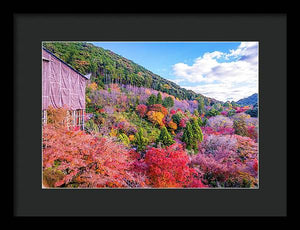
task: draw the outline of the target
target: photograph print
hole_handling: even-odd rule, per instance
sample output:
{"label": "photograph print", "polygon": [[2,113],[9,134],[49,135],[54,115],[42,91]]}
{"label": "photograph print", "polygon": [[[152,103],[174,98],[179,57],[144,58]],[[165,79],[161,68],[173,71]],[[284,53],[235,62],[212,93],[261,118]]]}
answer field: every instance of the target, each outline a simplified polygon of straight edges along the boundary
{"label": "photograph print", "polygon": [[259,45],[258,41],[190,42],[162,42],[54,41],[43,41],[41,48],[42,109],[41,114],[42,140],[42,180],[41,185],[43,189],[259,189],[259,120],[258,107]]}

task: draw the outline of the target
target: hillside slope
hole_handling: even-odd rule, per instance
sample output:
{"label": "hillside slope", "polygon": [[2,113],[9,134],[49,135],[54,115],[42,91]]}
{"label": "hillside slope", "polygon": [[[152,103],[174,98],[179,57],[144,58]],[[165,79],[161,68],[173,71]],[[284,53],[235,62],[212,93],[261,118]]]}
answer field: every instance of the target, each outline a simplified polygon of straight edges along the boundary
{"label": "hillside slope", "polygon": [[250,96],[249,97],[238,100],[236,103],[243,106],[250,105],[256,105],[254,104],[258,103],[258,95],[259,94],[255,93]]}
{"label": "hillside slope", "polygon": [[101,84],[108,84],[113,83],[134,85],[135,86],[149,88],[170,94],[180,99],[194,100],[194,99],[198,100],[202,97],[207,105],[212,104],[218,101],[186,89],[182,88],[173,82],[167,80],[137,64],[109,50],[104,49],[85,42],[44,42],[43,46],[51,52],[69,64],[83,74],[92,73],[91,80]]}

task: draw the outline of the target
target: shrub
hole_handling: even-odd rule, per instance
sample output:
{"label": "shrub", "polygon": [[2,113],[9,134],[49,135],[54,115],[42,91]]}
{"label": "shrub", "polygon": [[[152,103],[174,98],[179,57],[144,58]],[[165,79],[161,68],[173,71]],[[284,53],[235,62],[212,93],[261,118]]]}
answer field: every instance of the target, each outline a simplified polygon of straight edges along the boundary
{"label": "shrub", "polygon": [[148,178],[147,184],[153,187],[169,187],[167,188],[176,187],[187,187],[190,185],[197,185],[197,187],[204,187],[200,180],[200,183],[198,180],[196,171],[188,166],[189,162],[189,158],[183,149],[181,145],[176,143],[164,149],[156,148],[152,148],[147,151],[145,157],[145,162],[148,166],[147,174]]}
{"label": "shrub", "polygon": [[55,167],[49,167],[43,171],[43,185],[46,187],[55,187],[55,183],[56,183],[62,180],[65,176],[65,174],[60,170],[55,169]]}
{"label": "shrub", "polygon": [[143,104],[139,104],[141,105],[138,105],[136,109],[137,111],[141,117],[145,117],[145,116],[147,112],[147,106]]}
{"label": "shrub", "polygon": [[116,142],[109,138],[98,138],[80,131],[72,131],[62,127],[58,128],[52,125],[45,125],[43,128],[43,176],[47,178],[46,181],[50,182],[49,186],[60,187],[119,187],[144,186],[143,178],[136,175],[130,172],[132,166],[131,165],[134,160],[131,154],[123,145]]}

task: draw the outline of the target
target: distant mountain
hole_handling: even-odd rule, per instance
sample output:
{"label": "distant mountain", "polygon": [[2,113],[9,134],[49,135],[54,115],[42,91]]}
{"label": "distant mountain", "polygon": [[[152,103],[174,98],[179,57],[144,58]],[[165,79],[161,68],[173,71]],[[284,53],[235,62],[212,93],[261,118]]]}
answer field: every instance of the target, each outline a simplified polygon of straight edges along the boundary
{"label": "distant mountain", "polygon": [[258,103],[258,95],[259,94],[255,93],[250,96],[249,97],[238,100],[236,103],[243,106],[252,105],[256,105],[254,104]]}
{"label": "distant mountain", "polygon": [[180,99],[197,100],[202,97],[207,105],[216,103],[220,101],[203,95],[181,87],[173,82],[167,80],[139,65],[109,50],[104,49],[85,42],[44,42],[43,46],[57,56],[83,74],[91,73],[91,80],[98,82],[96,83],[108,84],[113,83],[134,85],[134,86],[150,88],[172,95]]}

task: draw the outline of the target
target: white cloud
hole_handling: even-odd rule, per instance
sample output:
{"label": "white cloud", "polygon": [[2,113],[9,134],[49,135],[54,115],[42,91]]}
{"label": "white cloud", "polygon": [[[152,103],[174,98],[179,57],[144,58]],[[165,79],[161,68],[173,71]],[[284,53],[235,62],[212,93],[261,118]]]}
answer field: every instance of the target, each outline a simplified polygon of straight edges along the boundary
{"label": "white cloud", "polygon": [[178,63],[173,66],[173,73],[177,77],[173,82],[182,82],[183,80],[188,83],[193,83],[193,86],[182,86],[186,88],[202,94],[222,101],[231,100],[238,100],[258,91],[257,83],[258,84],[258,42],[242,42],[236,50],[231,50],[227,53],[224,53],[217,51],[205,53],[202,57],[197,58],[194,63],[190,66],[184,63]]}
{"label": "white cloud", "polygon": [[214,98],[218,100],[224,101],[224,102],[228,100],[231,101],[236,101],[242,98],[252,95],[252,94],[257,92],[255,85],[252,84],[251,86],[247,85],[248,86],[242,86],[236,87],[229,84],[220,83],[218,84],[210,84],[191,86],[186,86],[183,88],[189,89],[207,96],[210,97]]}

